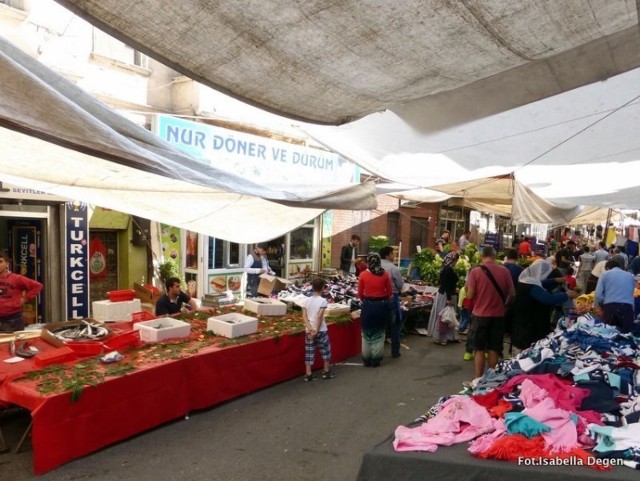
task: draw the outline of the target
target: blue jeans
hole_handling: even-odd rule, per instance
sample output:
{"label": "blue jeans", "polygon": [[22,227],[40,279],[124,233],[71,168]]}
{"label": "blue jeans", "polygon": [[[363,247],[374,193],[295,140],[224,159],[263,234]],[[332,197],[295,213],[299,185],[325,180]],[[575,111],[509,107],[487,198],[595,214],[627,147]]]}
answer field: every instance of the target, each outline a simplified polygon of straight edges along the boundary
{"label": "blue jeans", "polygon": [[466,331],[469,326],[470,320],[470,312],[469,310],[465,308],[461,308],[460,311],[460,324],[458,330],[461,331]]}

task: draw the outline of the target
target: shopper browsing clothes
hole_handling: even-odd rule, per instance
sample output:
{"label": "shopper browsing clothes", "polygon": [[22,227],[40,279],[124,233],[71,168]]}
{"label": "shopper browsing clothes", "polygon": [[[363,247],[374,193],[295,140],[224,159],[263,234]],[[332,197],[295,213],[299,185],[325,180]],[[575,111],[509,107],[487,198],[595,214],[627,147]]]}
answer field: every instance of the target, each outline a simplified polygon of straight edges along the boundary
{"label": "shopper browsing clothes", "polygon": [[269,266],[266,254],[267,244],[257,244],[252,253],[247,256],[244,267],[244,271],[247,275],[247,297],[257,297],[260,280],[260,275],[265,273],[271,275],[275,275],[275,273]]}
{"label": "shopper browsing clothes", "polygon": [[553,268],[546,260],[537,260],[521,273],[517,286],[513,312],[513,326],[511,338],[512,346],[519,350],[527,349],[533,343],[545,337],[552,331],[550,316],[553,306],[562,304],[573,298],[577,297],[578,293],[571,289],[564,292],[550,293],[545,288],[565,283],[566,279],[561,277],[555,278],[549,278]]}
{"label": "shopper browsing clothes", "polygon": [[41,291],[43,287],[41,283],[21,275],[9,271],[10,259],[4,252],[0,252],[0,332],[7,332],[20,331],[24,329],[24,322],[22,314],[22,306],[27,302],[36,297]]}
{"label": "shopper browsing clothes", "polygon": [[450,252],[445,256],[442,267],[439,274],[439,288],[432,307],[427,331],[427,335],[433,336],[436,344],[446,346],[448,342],[457,342],[455,328],[440,321],[438,316],[444,308],[448,306],[455,306],[457,299],[457,287],[458,277],[454,269],[459,259],[459,254],[455,252]]}
{"label": "shopper browsing clothes", "polygon": [[466,287],[467,297],[474,300],[474,306],[472,312],[472,328],[475,332],[473,341],[475,377],[480,377],[484,374],[485,364],[485,351],[488,355],[488,368],[495,368],[503,345],[505,305],[515,297],[515,289],[509,272],[506,268],[495,263],[496,253],[492,247],[483,247],[481,265],[473,268],[468,272]]}
{"label": "shopper browsing clothes", "polygon": [[603,310],[602,319],[606,324],[613,325],[619,328],[621,332],[626,333],[631,332],[633,328],[634,318],[634,295],[635,283],[634,276],[630,273],[622,270],[623,264],[623,259],[617,260],[612,259],[605,262],[605,271],[599,278],[597,282],[595,299],[598,306]]}
{"label": "shopper browsing clothes", "polygon": [[327,307],[327,301],[322,296],[326,281],[321,278],[314,278],[311,283],[313,293],[312,297],[306,299],[303,309],[303,321],[305,325],[305,376],[303,380],[306,382],[312,381],[315,379],[312,373],[312,367],[315,361],[316,347],[319,348],[324,364],[324,368],[321,377],[326,380],[336,377],[330,369],[331,363],[331,348],[328,334],[328,330],[324,316],[325,311]]}
{"label": "shopper browsing clothes", "polygon": [[358,296],[362,301],[361,315],[362,335],[362,357],[365,367],[377,367],[382,363],[386,327],[389,323],[391,316],[390,310],[392,305],[391,300],[393,292],[390,275],[381,266],[381,260],[379,254],[373,253],[368,255],[368,269],[361,273],[358,280]]}

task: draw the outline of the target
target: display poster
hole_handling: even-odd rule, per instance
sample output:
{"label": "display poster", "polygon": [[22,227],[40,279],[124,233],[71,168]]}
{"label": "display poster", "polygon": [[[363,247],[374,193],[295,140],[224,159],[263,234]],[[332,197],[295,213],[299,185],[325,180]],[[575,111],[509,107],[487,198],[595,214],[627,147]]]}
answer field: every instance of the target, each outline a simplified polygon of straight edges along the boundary
{"label": "display poster", "polygon": [[181,258],[180,254],[181,250],[180,229],[166,224],[160,224],[161,234],[161,240],[162,252],[164,259],[171,259],[175,261],[179,267]]}
{"label": "display poster", "polygon": [[66,307],[67,319],[89,318],[89,274],[88,270],[89,262],[88,223],[87,204],[74,201],[65,204],[65,222],[66,240],[65,244],[66,254],[65,266],[66,288]]}
{"label": "display poster", "polygon": [[[10,233],[10,250],[12,259],[11,268],[13,272],[37,281],[43,283],[42,262],[42,249],[41,240],[42,224],[40,220],[34,219],[11,219],[6,222]],[[32,324],[38,322],[43,322],[44,302],[44,296],[40,294],[23,305],[23,317],[25,324]]]}
{"label": "display poster", "polygon": [[185,242],[186,246],[185,251],[185,269],[198,269],[198,233],[190,230],[185,230]]}
{"label": "display poster", "polygon": [[331,241],[332,237],[331,236],[333,225],[333,211],[330,210],[325,212],[322,216],[322,231],[323,235],[322,240],[322,259],[321,268],[332,268],[331,249]]}
{"label": "display poster", "polygon": [[185,272],[186,293],[192,298],[197,299],[198,297],[198,275],[195,273]]}
{"label": "display poster", "polygon": [[235,272],[237,273],[213,274],[209,274],[208,279],[209,293],[220,294],[230,291],[235,294],[240,292],[242,288],[242,284],[243,272]]}

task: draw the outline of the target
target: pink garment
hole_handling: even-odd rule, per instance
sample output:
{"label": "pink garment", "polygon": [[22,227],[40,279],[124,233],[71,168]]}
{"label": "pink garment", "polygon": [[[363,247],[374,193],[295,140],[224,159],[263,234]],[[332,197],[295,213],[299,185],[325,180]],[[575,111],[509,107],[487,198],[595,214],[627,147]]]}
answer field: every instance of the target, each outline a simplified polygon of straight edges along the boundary
{"label": "pink garment", "polygon": [[501,419],[500,425],[496,427],[496,430],[491,433],[488,433],[481,436],[472,441],[469,446],[468,451],[475,456],[479,456],[480,454],[485,452],[489,450],[493,445],[495,441],[507,433],[505,423],[503,419]]}
{"label": "pink garment", "polygon": [[547,391],[541,388],[536,385],[529,379],[525,379],[522,383],[520,387],[520,392],[519,399],[522,401],[525,408],[530,408],[535,406],[543,400],[548,397]]}
{"label": "pink garment", "polygon": [[454,396],[443,403],[437,415],[421,425],[413,428],[399,426],[396,430],[393,444],[395,451],[420,451],[435,452],[439,445],[449,445],[469,441],[480,435],[494,431],[500,425],[500,421],[493,419],[485,409],[470,398],[465,396]]}
{"label": "pink garment", "polygon": [[585,398],[590,394],[590,390],[572,386],[564,382],[552,374],[523,374],[512,378],[497,390],[502,394],[510,393],[514,387],[522,383],[525,379],[529,379],[538,387],[545,390],[550,398],[553,399],[557,407],[565,410],[575,412]]}
{"label": "pink garment", "polygon": [[533,407],[524,409],[522,413],[550,427],[551,431],[542,433],[546,447],[552,451],[566,452],[579,447],[577,427],[573,421],[571,412],[555,407],[554,402],[551,398],[547,398]]}

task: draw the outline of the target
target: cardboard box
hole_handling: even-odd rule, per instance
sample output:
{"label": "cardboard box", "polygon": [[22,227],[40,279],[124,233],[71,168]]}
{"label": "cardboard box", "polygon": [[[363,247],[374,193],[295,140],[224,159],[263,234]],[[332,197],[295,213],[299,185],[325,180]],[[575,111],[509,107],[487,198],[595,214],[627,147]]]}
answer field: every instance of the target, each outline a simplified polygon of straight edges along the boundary
{"label": "cardboard box", "polygon": [[269,297],[273,292],[278,292],[286,288],[291,282],[286,279],[280,277],[263,274],[260,277],[260,283],[258,287],[258,293],[265,296]]}
{"label": "cardboard box", "polygon": [[92,304],[93,319],[102,322],[132,321],[132,314],[142,310],[140,299],[134,299],[130,301],[116,302],[112,302],[108,300],[94,301]]}
{"label": "cardboard box", "polygon": [[342,304],[336,303],[332,303],[334,304],[329,304],[325,312],[325,317],[336,317],[344,315],[349,315],[351,311],[350,310],[350,306]]}
{"label": "cardboard box", "polygon": [[134,283],[134,289],[136,297],[140,299],[143,303],[149,303],[155,306],[155,304],[159,298],[164,294],[154,286],[150,284],[144,284]]}
{"label": "cardboard box", "polygon": [[281,316],[286,315],[287,309],[286,304],[275,299],[254,298],[244,300],[244,308],[249,311],[253,312],[260,315],[269,316]]}
{"label": "cardboard box", "polygon": [[145,342],[160,342],[168,339],[181,338],[185,338],[190,336],[191,328],[191,324],[169,317],[163,317],[148,321],[138,322],[133,325],[134,330],[140,330],[140,339]]}
{"label": "cardboard box", "polygon": [[258,326],[258,319],[238,313],[231,313],[209,318],[207,324],[207,330],[211,331],[215,334],[230,338],[238,337],[248,335],[257,332]]}

